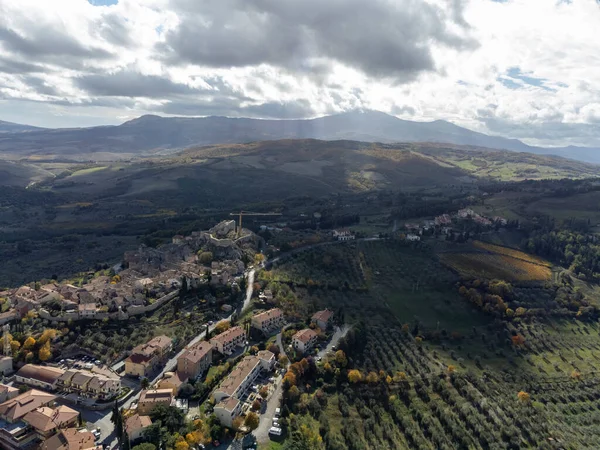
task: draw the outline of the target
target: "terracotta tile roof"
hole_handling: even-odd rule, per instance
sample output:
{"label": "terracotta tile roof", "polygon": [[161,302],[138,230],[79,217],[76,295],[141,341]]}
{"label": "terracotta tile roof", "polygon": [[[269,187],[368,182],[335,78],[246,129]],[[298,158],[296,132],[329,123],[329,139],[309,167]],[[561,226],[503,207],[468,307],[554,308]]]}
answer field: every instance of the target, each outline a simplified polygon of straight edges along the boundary
{"label": "terracotta tile roof", "polygon": [[79,416],[80,413],[66,406],[62,405],[55,409],[48,407],[41,407],[26,414],[23,418],[24,421],[28,423],[37,430],[42,432],[46,432],[56,428],[60,428],[64,424],[71,422]]}
{"label": "terracotta tile roof", "polygon": [[94,435],[88,431],[78,431],[74,428],[68,428],[53,436],[40,445],[40,450],[91,450],[102,449],[102,446],[96,445]]}
{"label": "terracotta tile roof", "polygon": [[227,399],[223,400],[216,405],[216,407],[221,407],[230,412],[234,411],[237,406],[239,405],[239,401],[234,397],[228,397]]}
{"label": "terracotta tile roof", "polygon": [[173,393],[171,389],[155,389],[151,390],[142,390],[139,399],[139,403],[155,403],[161,402],[172,401],[173,397]]}
{"label": "terracotta tile roof", "polygon": [[270,351],[266,350],[262,350],[257,353],[257,357],[262,360],[269,361],[275,358],[275,354]]}
{"label": "terracotta tile roof", "polygon": [[255,320],[262,324],[264,322],[270,319],[278,317],[281,317],[283,314],[282,310],[278,308],[274,308],[267,311],[265,311],[256,315],[252,317],[252,320]]}
{"label": "terracotta tile roof", "polygon": [[138,431],[142,430],[152,425],[151,419],[149,416],[134,414],[127,419],[125,424],[125,428],[128,434]]}
{"label": "terracotta tile roof", "polygon": [[27,364],[21,368],[15,375],[18,376],[35,380],[46,383],[53,384],[58,380],[60,376],[64,374],[64,370],[58,368],[47,366],[40,366],[31,364]]}
{"label": "terracotta tile roof", "polygon": [[321,321],[326,322],[334,315],[333,311],[327,309],[325,310],[319,311],[315,313],[312,317],[313,322],[314,321]]}
{"label": "terracotta tile roof", "polygon": [[259,358],[252,356],[248,356],[241,360],[233,370],[223,381],[217,390],[229,396],[233,396],[247,376],[251,373],[260,362]]}
{"label": "terracotta tile roof", "polygon": [[72,377],[72,378],[71,382],[79,386],[82,386],[90,382],[95,375],[89,372],[79,371]]}
{"label": "terracotta tile roof", "polygon": [[244,334],[243,328],[239,326],[235,326],[216,336],[211,339],[210,342],[217,341],[223,344],[227,343]]}
{"label": "terracotta tile roof", "polygon": [[190,347],[179,357],[182,359],[186,359],[192,363],[196,363],[203,359],[208,353],[212,351],[213,347],[209,342],[205,341],[201,341]]}
{"label": "terracotta tile roof", "polygon": [[299,340],[305,344],[311,340],[313,338],[317,336],[317,333],[311,329],[304,329],[302,330],[297,332],[293,337],[293,339]]}
{"label": "terracotta tile roof", "polygon": [[28,413],[42,406],[47,405],[55,400],[57,396],[33,389],[1,404],[0,405],[0,417],[3,417],[13,422],[23,417]]}
{"label": "terracotta tile roof", "polygon": [[132,355],[134,354],[145,355],[150,356],[159,350],[164,352],[167,349],[172,345],[172,339],[164,335],[162,335],[154,338],[146,343],[137,346],[132,349]]}
{"label": "terracotta tile roof", "polygon": [[152,360],[154,358],[150,355],[134,354],[132,354],[125,360],[135,364],[146,364]]}

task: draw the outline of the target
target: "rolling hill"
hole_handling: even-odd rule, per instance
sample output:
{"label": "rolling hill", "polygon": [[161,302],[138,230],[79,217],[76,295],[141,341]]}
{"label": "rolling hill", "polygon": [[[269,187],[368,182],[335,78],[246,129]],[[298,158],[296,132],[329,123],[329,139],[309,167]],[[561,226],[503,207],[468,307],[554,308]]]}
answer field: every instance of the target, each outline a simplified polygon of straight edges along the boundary
{"label": "rolling hill", "polygon": [[28,125],[24,125],[0,120],[0,133],[18,133],[27,131],[42,130],[42,128],[32,126]]}
{"label": "rolling hill", "polygon": [[35,130],[27,133],[4,133],[0,139],[0,156],[6,159],[17,158],[42,158],[103,161],[130,159],[140,156],[168,154],[187,147],[286,139],[348,140],[389,143],[400,142],[425,142],[444,143],[539,154],[550,154],[588,162],[600,163],[600,149],[576,147],[556,148],[545,148],[529,146],[517,140],[491,136],[469,130],[445,121],[421,122],[403,120],[377,111],[353,111],[335,115],[306,120],[270,120],[218,117],[188,118],[147,115],[115,126],[69,129]]}

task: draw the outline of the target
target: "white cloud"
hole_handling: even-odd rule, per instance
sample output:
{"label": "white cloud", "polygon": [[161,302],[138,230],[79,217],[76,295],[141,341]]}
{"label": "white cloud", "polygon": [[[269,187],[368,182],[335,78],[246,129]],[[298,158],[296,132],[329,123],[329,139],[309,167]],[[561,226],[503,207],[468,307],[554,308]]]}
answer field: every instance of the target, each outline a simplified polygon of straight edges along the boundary
{"label": "white cloud", "polygon": [[[574,144],[600,145],[600,130],[594,131],[600,120],[600,40],[596,38],[600,7],[596,0],[551,1],[547,0],[510,0],[502,3],[489,0],[334,0],[327,2],[293,0],[242,2],[238,0],[121,0],[114,6],[94,6],[85,0],[3,0],[0,4],[0,119],[47,125],[88,125],[120,122],[123,118],[148,113],[203,115],[312,116],[359,108],[379,109],[409,120],[444,119],[479,131],[519,138],[531,144],[553,145]],[[351,5],[362,21],[361,28],[346,12]],[[205,34],[211,26],[220,33]],[[28,108],[35,108],[35,114],[27,114]],[[232,15],[222,8],[236,9]]]}

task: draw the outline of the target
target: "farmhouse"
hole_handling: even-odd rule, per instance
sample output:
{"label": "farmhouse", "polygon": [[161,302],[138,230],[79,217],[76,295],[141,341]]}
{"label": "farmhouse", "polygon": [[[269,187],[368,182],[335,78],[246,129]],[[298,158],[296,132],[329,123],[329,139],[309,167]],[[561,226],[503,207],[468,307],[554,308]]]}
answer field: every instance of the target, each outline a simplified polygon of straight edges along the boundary
{"label": "farmhouse", "polygon": [[313,347],[317,341],[317,333],[311,329],[304,329],[297,332],[292,338],[292,344],[293,348],[303,353],[305,353]]}

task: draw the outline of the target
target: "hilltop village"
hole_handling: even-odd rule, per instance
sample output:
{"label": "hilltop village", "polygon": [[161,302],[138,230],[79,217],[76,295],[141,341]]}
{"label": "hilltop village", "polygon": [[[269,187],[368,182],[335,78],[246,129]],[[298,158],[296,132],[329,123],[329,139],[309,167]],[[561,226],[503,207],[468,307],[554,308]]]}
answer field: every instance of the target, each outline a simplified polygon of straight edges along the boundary
{"label": "hilltop village", "polygon": [[35,283],[0,293],[4,305],[0,320],[1,325],[17,319],[23,319],[32,311],[45,319],[60,322],[95,319],[124,320],[153,311],[176,296],[184,284],[189,288],[195,288],[205,283],[215,287],[237,287],[237,280],[243,275],[245,265],[242,259],[255,254],[261,244],[261,238],[248,230],[236,231],[236,223],[232,220],[220,223],[207,231],[195,232],[188,236],[174,236],[171,243],[155,249],[143,245],[137,250],[124,253],[122,262],[111,269],[107,275],[97,276],[90,274],[90,279],[78,285],[57,282],[41,285]]}

